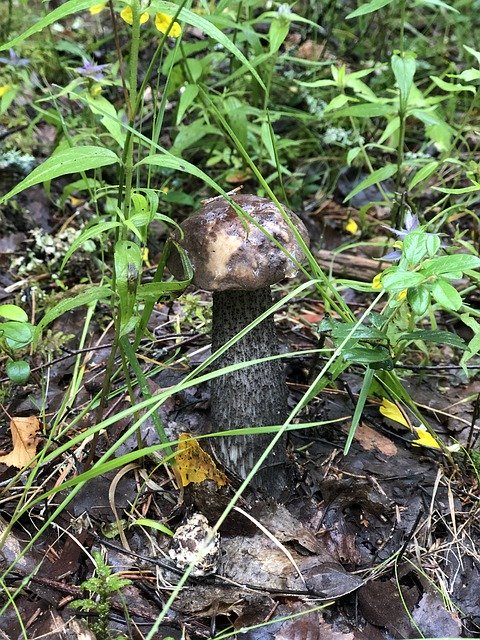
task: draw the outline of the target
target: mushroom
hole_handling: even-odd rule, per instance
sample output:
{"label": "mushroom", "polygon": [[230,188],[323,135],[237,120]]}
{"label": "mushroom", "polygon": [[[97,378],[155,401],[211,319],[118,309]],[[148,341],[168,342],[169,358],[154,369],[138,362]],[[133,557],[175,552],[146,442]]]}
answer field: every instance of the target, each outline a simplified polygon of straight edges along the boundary
{"label": "mushroom", "polygon": [[[248,215],[241,218],[232,206],[221,196],[205,202],[200,212],[181,223],[184,236],[180,243],[187,253],[194,272],[193,283],[200,288],[213,292],[212,351],[217,350],[272,306],[271,285],[296,274],[297,268],[290,258],[256,226],[248,221],[248,216],[262,227],[298,261],[304,257],[291,228],[278,209],[270,200],[252,195],[232,195],[232,199]],[[211,379],[211,419],[215,431],[282,424],[287,416],[287,389],[283,364],[278,359],[254,365]],[[226,469],[244,479],[272,439],[270,434],[254,434],[243,436],[227,436],[213,440],[212,447],[216,456]],[[269,316],[215,360],[219,369],[233,364],[278,355],[279,347],[273,316]],[[284,440],[278,442],[263,467],[254,477],[253,486],[277,496],[284,487],[286,476],[286,449]],[[308,235],[305,226],[293,212],[286,210],[291,221],[308,245]],[[183,271],[178,254],[170,260],[169,267],[174,275],[181,278]]]}

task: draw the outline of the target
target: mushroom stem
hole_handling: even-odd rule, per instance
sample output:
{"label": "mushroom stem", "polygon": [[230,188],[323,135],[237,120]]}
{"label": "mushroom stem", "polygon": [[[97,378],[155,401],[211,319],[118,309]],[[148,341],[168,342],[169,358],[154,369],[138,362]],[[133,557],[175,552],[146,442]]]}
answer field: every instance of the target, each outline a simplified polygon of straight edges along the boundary
{"label": "mushroom stem", "polygon": [[[287,416],[287,390],[283,365],[278,359],[247,367],[213,379],[211,385],[211,411],[213,427],[217,431],[282,424]],[[270,287],[250,291],[218,291],[213,293],[212,351],[216,351],[235,335],[272,306]],[[229,436],[216,438],[212,445],[219,461],[228,469],[244,479],[272,439],[272,434],[253,434],[245,436]],[[219,369],[237,363],[279,354],[279,345],[272,314],[270,315],[224,353],[216,362]],[[284,439],[279,441],[251,483],[254,488],[265,490],[277,497],[284,487],[286,455]]]}

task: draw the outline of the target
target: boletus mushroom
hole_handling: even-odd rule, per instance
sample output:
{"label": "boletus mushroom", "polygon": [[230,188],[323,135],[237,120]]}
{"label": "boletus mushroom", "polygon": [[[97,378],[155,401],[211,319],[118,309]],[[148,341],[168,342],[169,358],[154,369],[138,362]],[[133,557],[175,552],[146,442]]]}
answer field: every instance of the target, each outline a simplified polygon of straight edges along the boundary
{"label": "boletus mushroom", "polygon": [[[184,236],[180,243],[188,255],[194,271],[193,283],[200,288],[213,292],[212,352],[217,350],[272,306],[271,285],[296,274],[297,268],[289,257],[260,229],[240,216],[222,196],[206,201],[201,211],[181,223]],[[214,431],[282,424],[287,416],[287,389],[283,364],[277,359],[253,365],[215,378],[211,382],[211,419]],[[304,256],[292,230],[278,209],[270,200],[252,195],[243,194],[231,196],[234,202],[280,244],[298,261]],[[212,447],[216,456],[226,469],[244,479],[272,439],[271,434],[253,434],[244,436],[228,436],[212,440]],[[272,314],[269,316],[215,360],[219,369],[233,364],[267,357],[279,354],[279,344]],[[284,487],[286,455],[285,441],[279,441],[261,470],[255,475],[252,485],[277,497]],[[286,210],[291,221],[307,244],[308,236],[305,226],[294,212]],[[173,255],[168,266],[174,275],[181,278],[183,270],[178,255]]]}

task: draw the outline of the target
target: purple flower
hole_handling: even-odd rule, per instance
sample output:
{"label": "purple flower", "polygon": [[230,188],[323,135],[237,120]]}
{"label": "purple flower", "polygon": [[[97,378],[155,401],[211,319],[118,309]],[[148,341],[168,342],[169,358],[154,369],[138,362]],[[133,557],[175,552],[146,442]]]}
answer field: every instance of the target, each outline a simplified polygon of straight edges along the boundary
{"label": "purple flower", "polygon": [[79,74],[85,77],[93,78],[95,80],[99,81],[104,79],[104,75],[103,70],[110,66],[109,64],[96,64],[84,58],[84,63],[82,67],[75,68],[74,70]]}
{"label": "purple flower", "polygon": [[405,229],[397,230],[391,227],[383,225],[383,226],[397,236],[401,240],[403,240],[407,234],[419,227],[419,222],[418,217],[410,212],[407,212],[405,216]]}
{"label": "purple flower", "polygon": [[383,261],[397,261],[402,257],[402,253],[401,250],[395,250],[381,257],[382,262]]}
{"label": "purple flower", "polygon": [[0,62],[4,64],[16,67],[20,67],[25,66],[29,64],[30,60],[26,58],[19,58],[13,49],[9,49],[9,58],[0,57]]}

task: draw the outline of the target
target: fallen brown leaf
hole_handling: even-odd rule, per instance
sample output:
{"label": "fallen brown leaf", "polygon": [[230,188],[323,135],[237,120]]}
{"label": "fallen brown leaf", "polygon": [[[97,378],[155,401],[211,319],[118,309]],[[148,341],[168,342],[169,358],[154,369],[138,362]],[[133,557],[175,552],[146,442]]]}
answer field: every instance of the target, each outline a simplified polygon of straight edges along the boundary
{"label": "fallen brown leaf", "polygon": [[10,422],[10,429],[12,434],[13,450],[9,453],[0,457],[0,462],[8,466],[13,466],[20,469],[32,465],[32,461],[36,454],[36,449],[38,440],[37,435],[40,429],[40,423],[37,417],[33,416],[21,417],[12,418]]}

